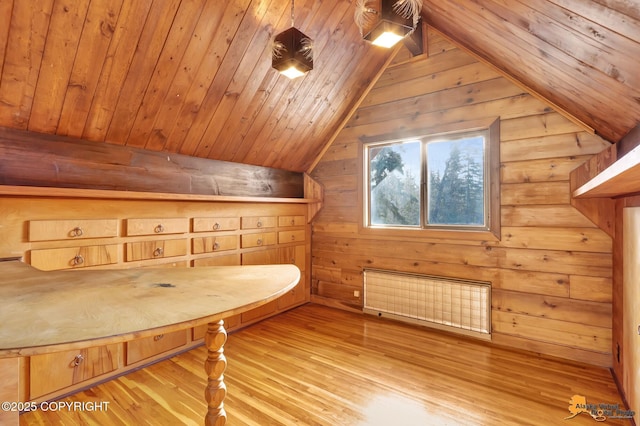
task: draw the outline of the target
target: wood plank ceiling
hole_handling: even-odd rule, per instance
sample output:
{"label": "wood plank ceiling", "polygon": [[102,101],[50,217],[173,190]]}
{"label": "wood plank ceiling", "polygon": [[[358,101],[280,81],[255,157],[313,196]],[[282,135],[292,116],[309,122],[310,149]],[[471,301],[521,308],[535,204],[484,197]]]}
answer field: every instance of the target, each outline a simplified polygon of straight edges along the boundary
{"label": "wood plank ceiling", "polygon": [[295,26],[314,40],[314,70],[305,77],[291,81],[271,68],[271,41],[275,35],[291,25],[290,0],[0,0],[0,126],[195,156],[300,171],[305,170],[385,62],[390,53],[363,42],[353,21],[353,4],[348,1],[299,0],[295,2]]}
{"label": "wood plank ceiling", "polygon": [[477,0],[469,1],[447,0],[423,0],[423,15],[426,21],[441,32],[533,90],[581,121],[611,142],[616,142],[640,123],[640,0]]}
{"label": "wood plank ceiling", "polygon": [[[314,40],[314,70],[304,77],[292,81],[278,75],[270,66],[272,36],[290,26],[290,0],[0,0],[0,126],[173,153],[299,171],[308,169],[388,60],[391,52],[364,43],[353,20],[354,0],[298,0],[295,4],[295,26]],[[632,0],[473,0],[424,0],[423,16],[429,24],[567,111],[614,143],[640,121],[640,6]]]}

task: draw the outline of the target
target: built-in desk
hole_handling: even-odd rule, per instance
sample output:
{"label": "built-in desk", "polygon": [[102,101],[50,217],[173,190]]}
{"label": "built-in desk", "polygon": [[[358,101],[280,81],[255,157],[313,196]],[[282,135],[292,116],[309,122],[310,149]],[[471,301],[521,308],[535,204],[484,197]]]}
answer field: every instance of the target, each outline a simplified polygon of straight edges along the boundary
{"label": "built-in desk", "polygon": [[[222,425],[227,421],[222,402],[227,392],[222,377],[227,364],[223,352],[226,334],[221,318],[244,312],[273,300],[291,290],[300,280],[300,270],[294,265],[270,265],[156,269],[54,271],[43,272],[19,261],[0,262],[0,359],[29,356],[117,343],[144,337],[155,336],[208,323],[205,344],[209,352],[204,364],[209,379],[205,394],[208,406],[205,425]],[[3,364],[0,368],[0,396],[10,395],[19,373]],[[19,401],[16,393],[13,401]]]}

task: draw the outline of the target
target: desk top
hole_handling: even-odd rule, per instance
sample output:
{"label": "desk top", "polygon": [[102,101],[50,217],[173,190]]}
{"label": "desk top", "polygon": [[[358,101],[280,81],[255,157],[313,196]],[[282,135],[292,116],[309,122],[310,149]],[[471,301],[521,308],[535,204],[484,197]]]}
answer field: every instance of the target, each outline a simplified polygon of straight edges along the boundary
{"label": "desk top", "polygon": [[174,331],[215,321],[254,308],[277,298],[293,288],[300,280],[300,271],[295,265],[267,265],[153,269],[46,271],[40,271],[19,261],[0,262],[0,357],[24,356],[119,342]]}

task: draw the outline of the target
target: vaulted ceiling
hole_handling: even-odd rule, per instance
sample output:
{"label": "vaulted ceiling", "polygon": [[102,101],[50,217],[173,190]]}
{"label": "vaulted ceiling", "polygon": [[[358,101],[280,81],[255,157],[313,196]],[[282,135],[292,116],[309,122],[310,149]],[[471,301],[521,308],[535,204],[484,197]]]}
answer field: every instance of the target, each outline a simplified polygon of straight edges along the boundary
{"label": "vaulted ceiling", "polygon": [[569,113],[611,142],[617,142],[640,122],[640,2],[636,0],[477,0],[470,1],[446,0],[423,0],[423,15],[429,24],[548,100],[553,105]]}
{"label": "vaulted ceiling", "polygon": [[[307,170],[348,117],[391,58],[392,53],[363,42],[353,19],[355,0],[298,0],[295,4],[295,26],[314,40],[314,70],[304,77],[291,81],[271,68],[271,41],[274,35],[290,26],[290,0],[0,0],[0,126],[209,158],[300,171]],[[569,113],[609,141],[617,141],[640,122],[640,5],[632,0],[423,0],[423,18],[430,26]]]}

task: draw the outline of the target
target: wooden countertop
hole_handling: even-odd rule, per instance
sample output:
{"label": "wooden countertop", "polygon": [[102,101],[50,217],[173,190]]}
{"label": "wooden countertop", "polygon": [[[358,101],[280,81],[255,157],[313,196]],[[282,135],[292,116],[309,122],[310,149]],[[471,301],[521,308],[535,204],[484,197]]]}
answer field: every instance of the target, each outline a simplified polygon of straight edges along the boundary
{"label": "wooden countertop", "polygon": [[164,333],[220,320],[225,317],[257,307],[282,295],[294,287],[300,279],[300,270],[294,265],[266,265],[157,269],[41,271],[19,261],[0,262],[0,357],[23,356],[118,342]]}

